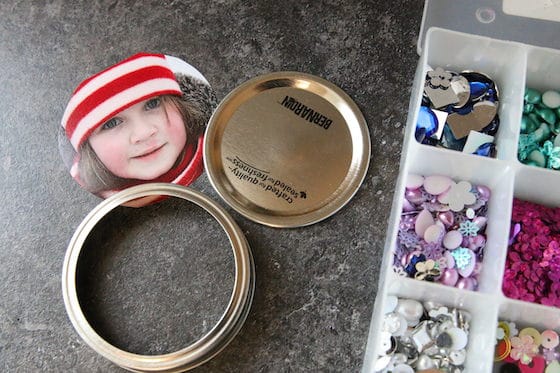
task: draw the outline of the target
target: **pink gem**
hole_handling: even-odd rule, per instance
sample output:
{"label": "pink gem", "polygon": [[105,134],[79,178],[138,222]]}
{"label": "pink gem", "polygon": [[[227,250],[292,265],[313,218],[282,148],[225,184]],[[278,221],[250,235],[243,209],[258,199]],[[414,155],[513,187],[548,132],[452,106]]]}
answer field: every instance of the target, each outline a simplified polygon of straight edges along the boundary
{"label": "pink gem", "polygon": [[457,288],[467,290],[475,290],[475,283],[473,279],[471,278],[462,278],[457,281],[456,286]]}
{"label": "pink gem", "polygon": [[415,226],[415,230],[416,234],[420,237],[423,237],[425,232],[428,227],[434,224],[434,222],[433,218],[431,214],[428,210],[424,209],[418,215],[416,219]]}
{"label": "pink gem", "polygon": [[424,180],[424,187],[427,192],[433,195],[438,195],[446,191],[451,187],[452,179],[446,176],[436,175],[432,176],[427,176]]}
{"label": "pink gem", "polygon": [[442,212],[438,213],[438,220],[439,220],[447,227],[449,227],[453,225],[454,223],[454,216],[452,212],[450,211],[444,211],[446,212]]}
{"label": "pink gem", "polygon": [[450,286],[455,286],[459,278],[459,275],[457,271],[453,268],[447,268],[443,273],[439,280],[442,284]]}

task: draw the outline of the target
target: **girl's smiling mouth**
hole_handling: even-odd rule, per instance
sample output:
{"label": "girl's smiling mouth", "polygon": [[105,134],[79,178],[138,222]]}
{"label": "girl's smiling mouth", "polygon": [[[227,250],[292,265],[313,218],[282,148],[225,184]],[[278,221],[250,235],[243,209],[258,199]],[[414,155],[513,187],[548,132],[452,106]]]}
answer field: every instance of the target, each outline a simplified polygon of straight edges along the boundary
{"label": "girl's smiling mouth", "polygon": [[141,160],[152,158],[153,156],[157,155],[157,153],[166,145],[165,143],[156,147],[151,148],[137,156],[133,156],[132,159]]}

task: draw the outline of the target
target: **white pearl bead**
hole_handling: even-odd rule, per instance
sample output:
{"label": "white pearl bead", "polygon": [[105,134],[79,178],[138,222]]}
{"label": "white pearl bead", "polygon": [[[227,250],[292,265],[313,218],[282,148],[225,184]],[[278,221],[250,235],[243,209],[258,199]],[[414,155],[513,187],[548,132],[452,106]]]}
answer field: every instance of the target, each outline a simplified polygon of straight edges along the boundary
{"label": "white pearl bead", "polygon": [[418,321],[422,317],[424,309],[421,303],[415,300],[409,299],[400,299],[397,306],[396,311],[404,317],[408,321]]}
{"label": "white pearl bead", "polygon": [[542,100],[543,104],[552,109],[554,109],[560,107],[560,94],[556,91],[550,90],[542,94]]}
{"label": "white pearl bead", "polygon": [[451,337],[453,341],[453,343],[451,347],[452,350],[460,350],[465,348],[468,342],[468,336],[465,331],[459,328],[450,328],[447,332]]}
{"label": "white pearl bead", "polygon": [[395,366],[393,370],[391,371],[394,373],[414,373],[414,369],[408,365],[406,364],[401,364],[396,366]]}

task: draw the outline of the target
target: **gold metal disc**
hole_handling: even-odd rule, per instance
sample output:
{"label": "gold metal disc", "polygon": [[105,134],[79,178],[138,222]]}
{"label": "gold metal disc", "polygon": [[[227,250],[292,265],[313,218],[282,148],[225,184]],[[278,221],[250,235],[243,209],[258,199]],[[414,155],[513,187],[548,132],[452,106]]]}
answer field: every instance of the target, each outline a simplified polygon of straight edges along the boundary
{"label": "gold metal disc", "polygon": [[367,171],[371,149],[368,129],[364,117],[355,103],[341,89],[325,80],[311,75],[293,72],[277,72],[258,77],[248,81],[231,92],[220,104],[211,118],[206,131],[204,149],[205,165],[210,181],[221,197],[234,209],[251,220],[273,227],[293,227],[309,225],[331,216],[350,200],[361,184]]}

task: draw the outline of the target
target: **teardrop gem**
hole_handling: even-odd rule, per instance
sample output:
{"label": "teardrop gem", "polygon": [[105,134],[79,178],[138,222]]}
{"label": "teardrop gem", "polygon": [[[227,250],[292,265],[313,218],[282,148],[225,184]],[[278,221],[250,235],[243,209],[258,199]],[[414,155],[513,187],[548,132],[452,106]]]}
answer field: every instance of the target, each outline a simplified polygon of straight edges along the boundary
{"label": "teardrop gem", "polygon": [[524,97],[525,102],[532,104],[537,104],[541,102],[541,96],[540,92],[535,89],[530,88],[526,88],[525,92]]}
{"label": "teardrop gem", "polygon": [[543,107],[534,107],[534,112],[547,123],[550,124],[554,124],[556,120],[556,116],[553,110],[549,108]]}
{"label": "teardrop gem", "polygon": [[469,83],[470,89],[470,99],[472,100],[476,100],[480,98],[485,95],[488,91],[490,87],[486,84],[482,82],[475,81]]}
{"label": "teardrop gem", "polygon": [[437,118],[434,112],[430,108],[425,106],[421,106],[418,116],[416,128],[417,134],[419,130],[423,130],[424,134],[423,133],[424,137],[429,137],[437,131],[438,127],[438,123]]}
{"label": "teardrop gem", "polygon": [[415,232],[418,236],[423,237],[425,232],[427,228],[434,224],[434,221],[431,214],[428,210],[424,209],[418,215],[415,222]]}
{"label": "teardrop gem", "polygon": [[538,127],[538,122],[534,120],[534,116],[525,115],[525,113],[522,117],[521,124],[521,133],[525,134],[534,132]]}
{"label": "teardrop gem", "polygon": [[473,153],[473,154],[487,157],[493,157],[493,155],[495,148],[495,144],[493,143],[487,143],[480,145]]}
{"label": "teardrop gem", "polygon": [[538,150],[534,150],[529,154],[528,159],[530,161],[535,162],[533,163],[539,167],[545,167],[546,161],[546,159],[544,155]]}

